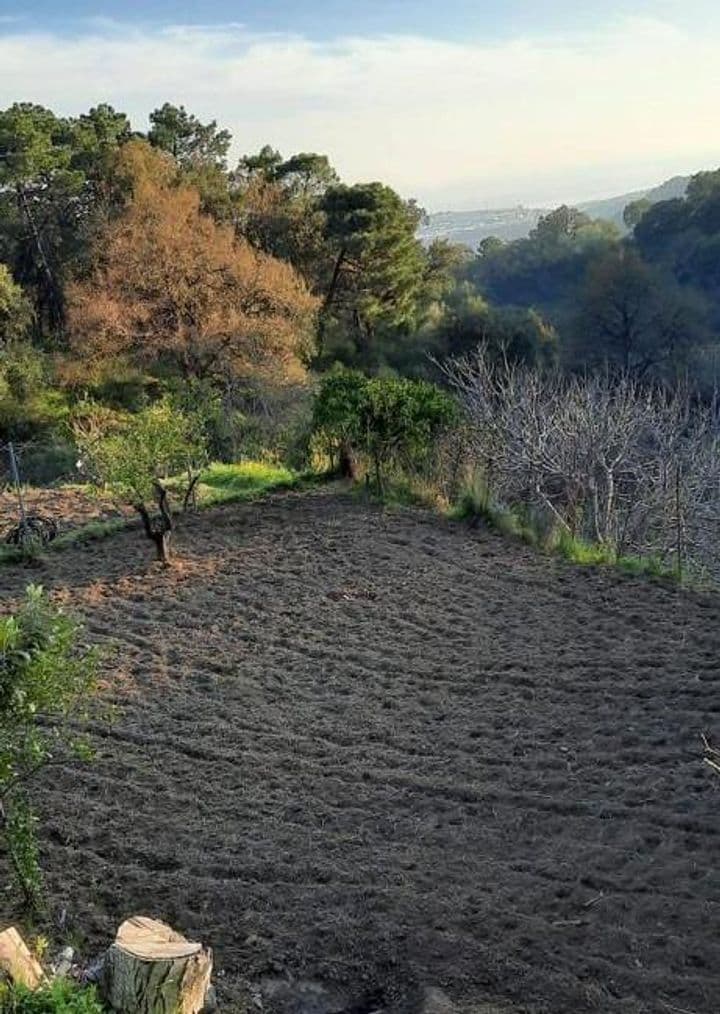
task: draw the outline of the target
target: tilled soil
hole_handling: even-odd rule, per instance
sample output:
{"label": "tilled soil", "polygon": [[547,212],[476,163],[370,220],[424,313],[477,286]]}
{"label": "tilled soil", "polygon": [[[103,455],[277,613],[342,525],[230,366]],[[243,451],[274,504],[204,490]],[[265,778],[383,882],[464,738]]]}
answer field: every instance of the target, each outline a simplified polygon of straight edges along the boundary
{"label": "tilled soil", "polygon": [[39,793],[52,910],[88,954],[105,944],[127,914],[149,913],[214,946],[224,1009],[232,1010],[240,979],[275,982],[293,977],[339,990],[351,1011],[413,1011],[425,985],[439,986],[467,1011],[484,1002],[535,1014],[717,1012],[720,1000],[720,778],[702,763],[701,733],[720,741],[720,598],[601,570],[571,567],[510,542],[414,510],[388,513],[328,490],[207,511],[187,521],[177,538],[178,564],[169,572],[154,566],[148,544],[134,531],[48,557],[40,570],[2,568],[0,592],[12,599],[29,579],[40,580],[85,617],[93,638],[115,645],[108,694],[118,708],[111,726],[93,723],[97,759],[87,766],[48,771]]}
{"label": "tilled soil", "polygon": [[[48,517],[56,523],[59,532],[64,532],[93,521],[109,521],[132,515],[132,509],[121,507],[114,503],[110,497],[92,496],[80,488],[67,487],[47,488],[32,487],[23,489],[23,505],[28,514],[37,514]],[[11,489],[7,488],[0,492],[0,541],[4,541],[6,534],[17,525],[20,519],[20,511],[17,494]]]}

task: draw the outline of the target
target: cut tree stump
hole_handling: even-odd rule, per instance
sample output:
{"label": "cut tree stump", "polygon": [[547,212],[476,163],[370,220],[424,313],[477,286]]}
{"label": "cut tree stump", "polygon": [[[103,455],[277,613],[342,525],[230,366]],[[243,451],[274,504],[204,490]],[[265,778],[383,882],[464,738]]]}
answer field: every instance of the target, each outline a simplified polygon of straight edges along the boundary
{"label": "cut tree stump", "polygon": [[128,919],[120,926],[114,943],[104,957],[101,988],[105,1000],[112,1009],[123,1014],[200,1014],[205,1004],[212,970],[212,951],[195,942],[189,941],[164,923],[140,916]]}
{"label": "cut tree stump", "polygon": [[22,985],[34,992],[45,980],[45,975],[40,965],[31,953],[18,931],[13,926],[0,933],[0,976],[5,975],[14,983]]}

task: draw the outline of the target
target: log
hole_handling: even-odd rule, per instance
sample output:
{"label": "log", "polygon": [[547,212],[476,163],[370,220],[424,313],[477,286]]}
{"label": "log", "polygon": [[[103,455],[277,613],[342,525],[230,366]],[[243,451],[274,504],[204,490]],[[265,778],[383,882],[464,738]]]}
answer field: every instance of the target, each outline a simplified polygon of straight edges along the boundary
{"label": "log", "polygon": [[138,915],[127,920],[120,926],[113,944],[105,955],[101,977],[101,991],[106,1002],[112,1010],[126,1014],[200,1014],[205,1005],[212,969],[212,951],[195,942],[191,942],[162,922]]}
{"label": "log", "polygon": [[13,926],[0,933],[0,972],[10,979],[13,983],[22,985],[34,992],[45,980],[45,976],[41,967],[30,951],[19,933]]}

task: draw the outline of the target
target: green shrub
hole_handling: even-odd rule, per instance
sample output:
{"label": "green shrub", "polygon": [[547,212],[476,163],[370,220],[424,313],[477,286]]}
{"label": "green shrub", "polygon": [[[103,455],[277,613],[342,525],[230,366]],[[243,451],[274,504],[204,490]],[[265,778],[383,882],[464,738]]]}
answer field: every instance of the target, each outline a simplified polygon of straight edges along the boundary
{"label": "green shrub", "polygon": [[185,481],[173,483],[173,491],[181,494],[185,507],[191,500],[207,458],[205,432],[201,418],[187,414],[176,407],[170,398],[166,398],[134,415],[110,424],[106,431],[102,425],[90,429],[86,426],[76,426],[76,437],[84,464],[94,481],[110,488],[115,496],[133,507],[139,513],[146,537],[156,545],[157,559],[166,565],[170,563],[170,544],[173,522],[169,501],[169,485],[165,480],[182,475]]}
{"label": "green shrub", "polygon": [[94,986],[83,987],[69,980],[61,979],[46,987],[32,992],[21,986],[0,985],[0,1009],[3,1014],[104,1014],[106,1008],[101,1004]]}
{"label": "green shrub", "polygon": [[48,443],[29,444],[21,449],[21,477],[23,482],[30,485],[41,486],[49,485],[63,479],[70,479],[75,475],[78,453],[76,447],[68,441],[58,441]]}
{"label": "green shrub", "polygon": [[27,590],[24,602],[17,612],[0,619],[0,832],[4,837],[15,878],[28,906],[38,909],[41,902],[41,878],[36,840],[36,820],[31,803],[32,780],[46,765],[75,757],[88,757],[87,744],[72,731],[71,720],[86,705],[96,677],[96,653],[81,645],[79,624],[50,602],[41,587],[30,585]]}
{"label": "green shrub", "polygon": [[386,472],[394,465],[416,469],[422,464],[438,436],[457,421],[458,413],[455,400],[440,388],[425,381],[383,377],[369,378],[355,371],[336,369],[323,378],[315,401],[313,428],[325,443],[332,464],[338,464],[342,474],[352,477],[354,471],[352,458],[358,453],[362,454],[372,468],[377,493],[383,495]]}

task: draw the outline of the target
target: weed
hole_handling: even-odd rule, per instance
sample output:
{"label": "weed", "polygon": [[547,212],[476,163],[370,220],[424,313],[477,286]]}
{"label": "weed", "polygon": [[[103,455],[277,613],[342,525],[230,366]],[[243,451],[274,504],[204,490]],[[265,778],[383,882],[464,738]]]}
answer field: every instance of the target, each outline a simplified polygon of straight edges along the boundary
{"label": "weed", "polygon": [[69,980],[59,979],[48,986],[32,992],[24,987],[0,983],[0,1010],[5,1014],[105,1014],[105,1009],[99,1000],[94,986],[82,987]]}

